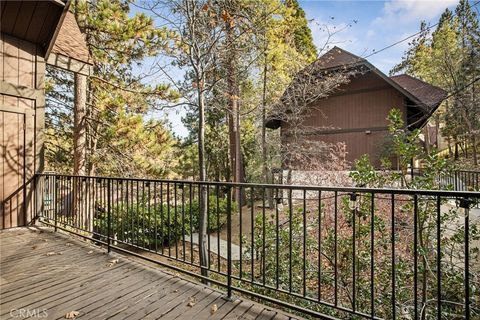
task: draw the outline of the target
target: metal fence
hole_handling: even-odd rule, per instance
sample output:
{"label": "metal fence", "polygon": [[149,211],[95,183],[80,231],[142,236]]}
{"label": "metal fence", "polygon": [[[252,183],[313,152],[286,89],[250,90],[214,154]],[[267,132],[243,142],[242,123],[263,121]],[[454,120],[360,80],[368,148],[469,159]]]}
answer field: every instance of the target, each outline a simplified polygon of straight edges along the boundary
{"label": "metal fence", "polygon": [[[387,189],[346,188],[135,179],[98,177],[84,177],[47,174],[37,176],[37,189],[39,220],[46,224],[98,242],[111,250],[123,251],[166,266],[226,288],[229,298],[235,292],[249,295],[266,303],[274,303],[308,315],[329,319],[369,319],[423,318],[473,319],[480,316],[479,212],[471,208],[480,200],[480,192],[435,191]],[[202,228],[200,213],[203,204],[208,210],[205,225],[206,234],[204,242],[199,234]],[[203,248],[207,251],[206,259],[200,259]]]}
{"label": "metal fence", "polygon": [[464,170],[457,170],[446,176],[439,179],[440,185],[445,187],[449,186],[453,187],[454,190],[459,191],[480,191],[480,171]]}

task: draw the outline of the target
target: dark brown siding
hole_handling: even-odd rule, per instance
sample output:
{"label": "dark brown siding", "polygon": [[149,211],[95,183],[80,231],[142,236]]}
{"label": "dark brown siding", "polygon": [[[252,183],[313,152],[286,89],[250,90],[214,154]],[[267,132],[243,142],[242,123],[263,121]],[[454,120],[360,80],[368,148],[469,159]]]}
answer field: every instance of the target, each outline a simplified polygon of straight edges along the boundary
{"label": "dark brown siding", "polygon": [[31,43],[0,32],[0,80],[1,84],[0,99],[0,198],[1,206],[0,229],[25,225],[31,221],[33,210],[31,201],[32,197],[31,181],[35,171],[39,167],[34,162],[35,154],[40,155],[41,148],[34,131],[42,129],[44,100],[43,93],[43,72],[44,68],[43,59],[37,55],[37,46]]}
{"label": "dark brown siding", "polygon": [[[382,79],[370,72],[364,75],[356,77],[349,83],[341,87],[339,91],[327,98],[321,100],[309,107],[302,126],[308,129],[310,133],[302,135],[302,139],[332,143],[342,142],[346,144],[347,155],[346,160],[351,164],[363,154],[368,154],[376,166],[380,167],[380,156],[385,147],[385,141],[388,134],[388,114],[392,108],[399,108],[406,115],[405,99],[397,90],[390,86]],[[283,123],[282,128],[282,139],[284,143],[289,140],[290,129],[288,123]],[[293,165],[297,168],[302,166],[298,164]]]}

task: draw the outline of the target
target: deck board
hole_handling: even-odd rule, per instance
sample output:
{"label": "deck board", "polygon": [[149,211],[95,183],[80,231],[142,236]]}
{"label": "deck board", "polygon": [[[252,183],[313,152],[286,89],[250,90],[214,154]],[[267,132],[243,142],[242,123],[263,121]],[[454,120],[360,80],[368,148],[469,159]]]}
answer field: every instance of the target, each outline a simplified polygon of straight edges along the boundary
{"label": "deck board", "polygon": [[[107,254],[104,249],[61,233],[55,233],[50,230],[33,228],[20,228],[0,231],[0,319],[13,318],[10,314],[11,309],[46,310],[49,319],[64,319],[66,313],[74,310],[80,312],[76,319],[108,319],[113,320],[160,319],[171,320],[194,319],[293,319],[291,315],[242,298],[229,301],[225,299],[225,294],[217,290],[170,273],[160,268],[154,268],[139,261],[139,259],[115,253]],[[114,258],[119,260],[112,265],[108,265]],[[51,252],[62,254],[46,255]]]}

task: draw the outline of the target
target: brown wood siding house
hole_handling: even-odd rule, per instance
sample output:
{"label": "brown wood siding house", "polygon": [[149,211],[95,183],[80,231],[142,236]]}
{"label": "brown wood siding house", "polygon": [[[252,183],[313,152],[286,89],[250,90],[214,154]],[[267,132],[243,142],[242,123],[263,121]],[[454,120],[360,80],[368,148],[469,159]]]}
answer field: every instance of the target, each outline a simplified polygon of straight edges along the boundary
{"label": "brown wood siding house", "polygon": [[[0,229],[26,225],[32,221],[34,215],[32,202],[33,196],[31,187],[34,182],[34,174],[43,171],[43,139],[42,134],[44,126],[45,98],[44,86],[45,66],[50,55],[56,56],[64,54],[61,48],[54,48],[55,40],[59,38],[60,30],[63,22],[68,13],[69,1],[56,0],[58,1],[1,1],[0,6],[0,166]],[[68,30],[62,30],[63,35],[72,33]],[[54,50],[58,53],[51,54]]]}
{"label": "brown wood siding house", "polygon": [[[443,90],[407,75],[389,77],[385,75],[366,60],[339,48],[335,47],[313,63],[320,65],[320,70],[335,70],[339,68],[361,68],[362,71],[351,76],[348,82],[341,85],[332,93],[328,97],[317,100],[307,107],[304,115],[302,125],[311,128],[300,138],[309,141],[322,141],[328,143],[344,142],[346,146],[346,161],[351,164],[364,154],[368,154],[376,167],[380,167],[381,163],[380,158],[385,153],[386,141],[388,134],[388,123],[387,116],[392,108],[397,108],[401,110],[405,118],[405,123],[411,128],[419,128],[423,126],[446,94]],[[267,127],[274,129],[281,128],[281,144],[287,144],[290,140],[290,124],[281,117],[277,117],[274,112],[267,121]],[[284,160],[283,169],[307,170],[300,163],[292,163],[288,158]]]}

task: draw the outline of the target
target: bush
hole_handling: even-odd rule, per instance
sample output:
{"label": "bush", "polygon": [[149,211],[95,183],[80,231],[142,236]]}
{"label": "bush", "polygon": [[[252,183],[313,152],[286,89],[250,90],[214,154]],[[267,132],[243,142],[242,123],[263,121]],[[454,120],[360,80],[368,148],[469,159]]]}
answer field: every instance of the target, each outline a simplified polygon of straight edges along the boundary
{"label": "bush", "polygon": [[[210,196],[208,203],[208,232],[210,233],[215,232],[219,230],[226,224],[227,220],[227,198],[219,198],[217,202],[217,196]],[[199,215],[200,211],[198,199],[194,199],[191,204],[187,205],[185,210],[186,214],[189,214],[190,206],[192,210],[192,225],[195,232],[199,230]],[[232,213],[235,212],[236,204],[233,200],[231,206]]]}
{"label": "bush", "polygon": [[[118,202],[112,207],[111,226],[112,234],[115,234],[117,240],[128,243],[151,249],[161,246],[170,246],[192,232],[198,232],[199,226],[199,212],[200,208],[198,199],[194,199],[191,203],[177,204],[176,209],[174,205],[165,203],[153,205],[146,202],[136,202],[130,203],[122,202]],[[226,224],[227,218],[227,198],[219,198],[217,202],[216,196],[210,196],[208,204],[209,233],[217,232]],[[96,214],[95,223],[96,228],[100,234],[107,235],[108,221],[108,217],[105,210],[98,210]],[[235,207],[235,202],[232,201],[232,213]]]}

